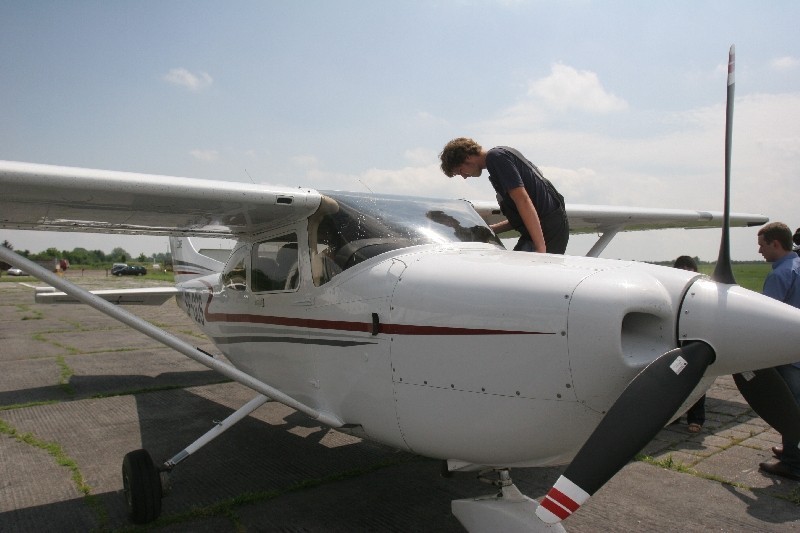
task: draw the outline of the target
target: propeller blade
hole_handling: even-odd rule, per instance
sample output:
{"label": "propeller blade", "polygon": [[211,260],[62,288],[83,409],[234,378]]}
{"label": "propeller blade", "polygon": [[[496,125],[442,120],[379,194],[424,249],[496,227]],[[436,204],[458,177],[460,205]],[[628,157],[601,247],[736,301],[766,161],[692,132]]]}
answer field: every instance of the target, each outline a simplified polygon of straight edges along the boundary
{"label": "propeller blade", "polygon": [[726,117],[725,160],[725,182],[724,205],[724,214],[722,236],[717,263],[711,278],[715,281],[727,284],[735,284],[736,282],[733,274],[730,255],[730,180],[732,137],[733,115],[735,80],[734,76],[735,64],[735,49],[732,44],[729,51],[727,90]]}
{"label": "propeller blade", "polygon": [[639,373],[622,393],[554,486],[545,497],[535,513],[546,523],[556,523],[566,518],[571,514],[613,476],[663,428],[699,382],[708,366],[714,361],[715,353],[706,343],[695,342],[670,351],[660,356]]}
{"label": "propeller blade", "polygon": [[774,367],[745,373],[734,374],[734,380],[742,396],[759,416],[783,436],[792,442],[800,442],[800,410],[791,391],[785,381]]}

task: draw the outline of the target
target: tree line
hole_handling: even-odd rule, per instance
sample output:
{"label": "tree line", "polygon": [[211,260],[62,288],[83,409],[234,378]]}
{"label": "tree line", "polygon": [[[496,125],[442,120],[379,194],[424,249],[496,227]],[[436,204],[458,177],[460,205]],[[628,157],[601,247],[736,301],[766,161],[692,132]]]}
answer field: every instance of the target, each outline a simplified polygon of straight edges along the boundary
{"label": "tree line", "polygon": [[[107,254],[100,250],[88,250],[84,248],[75,248],[71,251],[58,249],[53,247],[41,252],[33,253],[28,250],[16,251],[21,255],[33,261],[66,260],[73,266],[78,266],[102,268],[114,263],[122,263],[135,262],[142,263],[153,262],[163,264],[171,264],[171,256],[169,252],[146,256],[143,252],[136,256],[131,255],[123,248],[117,247]],[[5,240],[0,245],[14,251],[14,247],[9,241]],[[6,263],[0,261],[0,270],[6,270],[11,266]]]}

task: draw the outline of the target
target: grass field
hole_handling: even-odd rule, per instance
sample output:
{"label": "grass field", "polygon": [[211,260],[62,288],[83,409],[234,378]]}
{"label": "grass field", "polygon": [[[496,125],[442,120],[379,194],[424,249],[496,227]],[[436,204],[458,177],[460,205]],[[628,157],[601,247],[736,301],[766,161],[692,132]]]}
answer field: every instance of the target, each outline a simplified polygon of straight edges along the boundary
{"label": "grass field", "polygon": [[[733,273],[737,283],[743,287],[757,292],[761,292],[764,280],[771,269],[771,264],[766,262],[752,263],[733,263]],[[700,272],[709,275],[714,271],[715,263],[703,264],[699,265]]]}

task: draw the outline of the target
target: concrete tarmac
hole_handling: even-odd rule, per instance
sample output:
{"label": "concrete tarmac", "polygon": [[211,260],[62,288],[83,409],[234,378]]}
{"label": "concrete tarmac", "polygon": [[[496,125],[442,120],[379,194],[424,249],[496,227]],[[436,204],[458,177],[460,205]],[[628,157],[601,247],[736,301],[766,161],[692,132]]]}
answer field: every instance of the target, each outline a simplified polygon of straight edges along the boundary
{"label": "concrete tarmac", "polygon": [[[157,463],[167,460],[256,394],[84,305],[34,305],[32,289],[16,283],[0,282],[0,532],[77,531],[271,531],[294,532],[335,531],[464,531],[450,512],[450,500],[477,496],[494,491],[470,473],[440,477],[440,462],[364,441],[327,429],[279,404],[267,404],[174,469],[171,493],[164,498],[160,521],[137,529],[127,520],[121,478],[122,457],[131,450],[146,448]],[[643,452],[652,458],[631,462],[563,525],[571,532],[627,531],[800,531],[800,483],[761,474],[757,463],[771,459],[770,447],[780,442],[780,436],[751,411],[729,378],[718,379],[707,394],[707,423],[700,434],[687,433],[685,421],[663,429]],[[137,315],[214,354],[219,352],[172,301],[158,307],[130,307]],[[514,469],[511,475],[522,493],[540,500],[564,468]],[[68,271],[68,278],[90,289],[164,283]]]}

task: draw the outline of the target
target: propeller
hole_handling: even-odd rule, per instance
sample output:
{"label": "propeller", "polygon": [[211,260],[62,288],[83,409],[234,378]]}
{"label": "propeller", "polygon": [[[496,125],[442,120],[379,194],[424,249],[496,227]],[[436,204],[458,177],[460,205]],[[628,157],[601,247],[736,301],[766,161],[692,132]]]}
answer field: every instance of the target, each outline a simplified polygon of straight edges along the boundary
{"label": "propeller", "polygon": [[731,45],[729,52],[727,87],[726,119],[725,154],[725,183],[723,228],[718,259],[711,279],[720,283],[729,284],[736,284],[731,265],[729,236],[730,230],[730,179],[732,136],[735,78],[734,74],[735,66],[735,46]]}
{"label": "propeller", "polygon": [[[791,442],[800,442],[800,410],[791,391],[776,369],[768,368],[733,376],[738,389],[743,397],[758,415]],[[715,281],[727,284],[735,284],[729,251],[730,177],[732,133],[732,123],[735,80],[734,76],[735,58],[735,50],[732,44],[729,53],[726,116],[725,165],[725,186],[723,231],[719,255],[715,269],[711,277]]]}
{"label": "propeller", "polygon": [[800,442],[800,408],[787,384],[774,367],[751,372],[736,374],[733,377],[739,391],[754,411],[766,422],[778,431],[788,442]]}
{"label": "propeller", "polygon": [[[713,348],[702,342],[691,342],[661,355],[641,371],[627,386],[564,472],[544,498],[535,513],[546,523],[556,523],[568,517],[612,477],[663,428],[699,383],[706,370],[716,357]],[[729,204],[730,163],[734,81],[734,46],[730,47],[729,58],[726,121],[725,204],[723,228],[719,257],[712,279],[722,284],[735,284],[730,261],[729,228],[730,209]]]}
{"label": "propeller", "polygon": [[[698,384],[715,357],[714,349],[702,342],[697,341],[687,343],[660,356],[640,372],[628,385],[561,476],[536,509],[537,516],[546,523],[556,523],[568,517],[612,477],[661,430]],[[800,441],[800,409],[784,380],[774,368],[734,375],[734,380],[741,393],[758,415],[791,441]],[[734,82],[735,50],[732,45],[729,52],[727,91],[725,156],[725,202],[723,228],[719,255],[712,279],[720,284],[735,285],[730,256],[730,173]]]}
{"label": "propeller", "polygon": [[623,392],[556,483],[547,494],[535,512],[545,523],[555,523],[566,518],[572,513],[614,475],[663,428],[696,386],[715,357],[713,350],[705,343],[696,342],[671,350],[660,356],[639,373]]}

